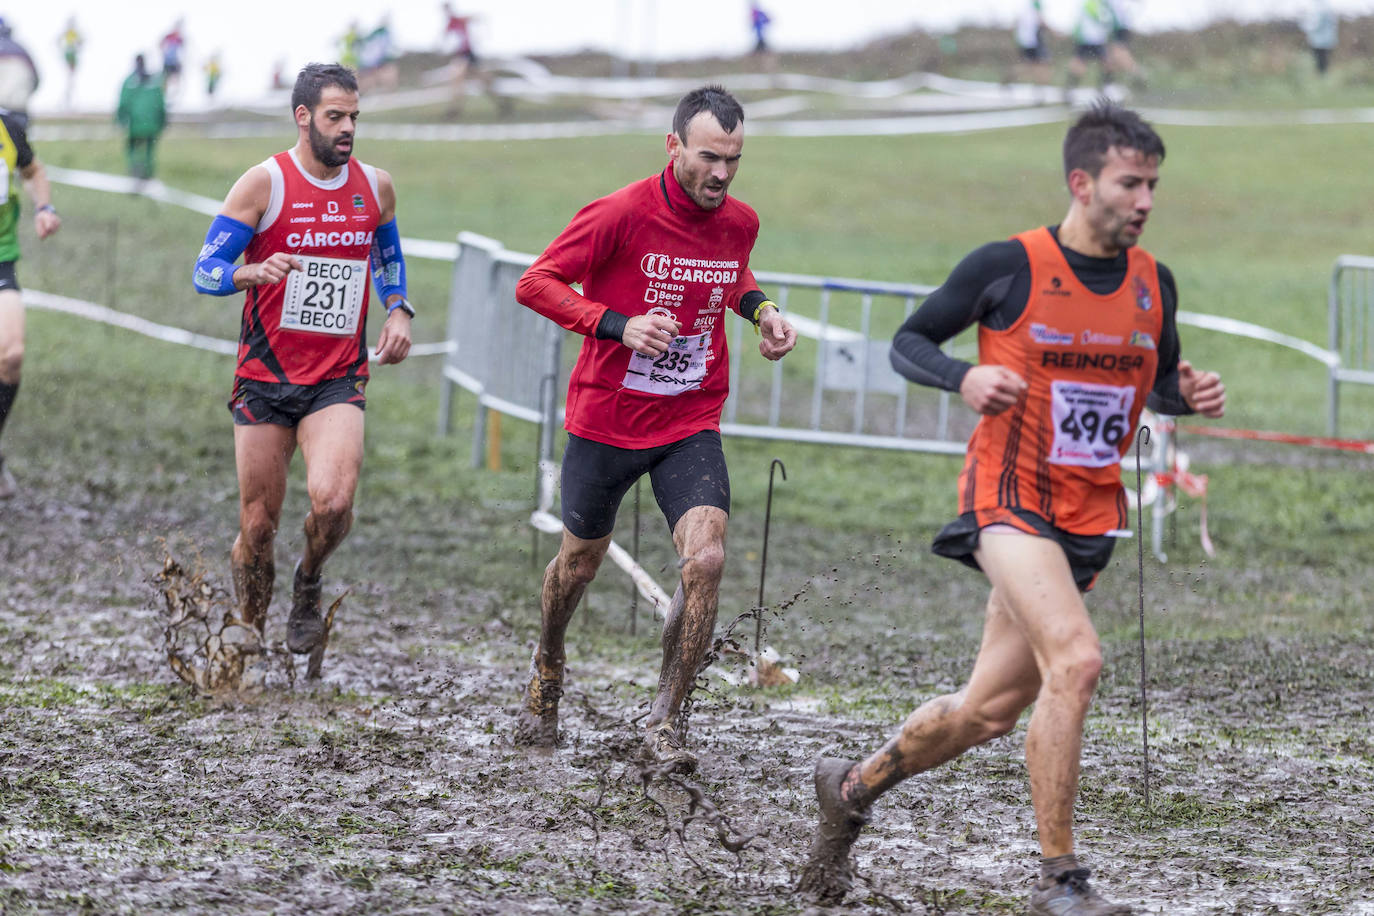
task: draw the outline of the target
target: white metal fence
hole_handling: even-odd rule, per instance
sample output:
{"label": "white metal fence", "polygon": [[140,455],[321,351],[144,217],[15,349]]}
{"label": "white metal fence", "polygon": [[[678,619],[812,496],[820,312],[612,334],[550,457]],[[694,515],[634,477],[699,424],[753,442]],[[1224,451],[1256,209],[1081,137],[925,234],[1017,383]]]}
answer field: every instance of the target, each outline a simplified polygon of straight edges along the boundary
{"label": "white metal fence", "polygon": [[1337,360],[1329,366],[1328,435],[1338,436],[1339,421],[1340,385],[1348,383],[1374,385],[1374,257],[1343,255],[1333,265],[1328,300],[1329,348]]}
{"label": "white metal fence", "polygon": [[[784,361],[768,362],[752,355],[753,325],[736,315],[730,323],[730,393],[721,416],[723,434],[804,442],[961,454],[971,423],[951,422],[950,393],[916,391],[890,369],[887,355],[892,333],[934,287],[759,271],[754,274],[799,331],[799,347]],[[533,255],[508,251],[492,239],[465,232],[459,238],[450,303],[449,337],[458,343],[444,363],[439,426],[441,433],[449,432],[456,387],[475,394],[479,406],[550,427],[558,422],[564,375],[562,340],[568,332],[515,302],[514,289],[522,272],[535,260]],[[474,427],[473,464],[480,467],[486,450],[485,410],[479,410]],[[545,458],[552,454],[552,432],[541,450]]]}

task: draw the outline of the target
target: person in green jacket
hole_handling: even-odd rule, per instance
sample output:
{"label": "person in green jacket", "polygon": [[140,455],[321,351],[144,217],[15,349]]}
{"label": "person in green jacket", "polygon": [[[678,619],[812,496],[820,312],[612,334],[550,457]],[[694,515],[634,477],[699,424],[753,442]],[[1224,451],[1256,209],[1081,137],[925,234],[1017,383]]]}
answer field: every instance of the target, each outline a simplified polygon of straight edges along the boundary
{"label": "person in green jacket", "polygon": [[147,70],[144,56],[136,55],[134,70],[123,84],[116,116],[118,121],[127,131],[127,148],[129,172],[133,177],[146,180],[152,178],[154,169],[154,146],[166,124],[166,107],[162,81]]}

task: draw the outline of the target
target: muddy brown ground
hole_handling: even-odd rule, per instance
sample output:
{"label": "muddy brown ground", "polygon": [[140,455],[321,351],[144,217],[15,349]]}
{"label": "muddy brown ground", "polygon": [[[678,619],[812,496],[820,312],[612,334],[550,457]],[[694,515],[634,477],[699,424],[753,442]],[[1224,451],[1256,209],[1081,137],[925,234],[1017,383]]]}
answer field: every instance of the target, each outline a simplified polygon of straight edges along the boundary
{"label": "muddy brown ground", "polygon": [[[602,619],[574,625],[563,722],[568,743],[551,755],[516,749],[507,740],[533,637],[533,601],[509,584],[488,588],[439,553],[404,564],[389,562],[442,521],[418,511],[387,529],[367,516],[328,570],[326,599],[350,589],[320,681],[288,685],[276,667],[256,694],[201,698],[174,678],[162,651],[165,614],[151,582],[168,550],[225,585],[232,500],[192,513],[176,491],[141,493],[112,486],[65,495],[31,489],[4,507],[0,745],[0,909],[6,912],[631,912],[799,912],[806,907],[790,893],[815,817],[809,770],[822,749],[855,756],[883,740],[910,706],[958,683],[973,651],[978,622],[952,610],[911,611],[880,562],[809,573],[805,534],[783,535],[772,577],[805,593],[773,626],[805,673],[799,687],[751,694],[708,674],[691,725],[702,768],[693,782],[643,778],[634,721],[646,710],[658,661],[647,619],[632,639]],[[1151,641],[1152,809],[1142,803],[1137,656],[1131,639],[1108,641],[1108,671],[1090,724],[1079,815],[1082,852],[1110,893],[1154,913],[1374,913],[1374,741],[1370,731],[1372,642],[1368,632],[1340,637]],[[846,912],[1020,913],[1036,853],[1021,747],[1024,728],[886,796],[856,850],[861,876]],[[485,530],[520,531],[509,506],[467,509],[444,530],[455,555],[476,555]],[[947,583],[930,602],[976,608],[982,587],[972,578]],[[281,640],[285,601],[280,581],[268,636]],[[277,568],[288,569],[300,536],[283,531]],[[497,572],[514,582],[535,580],[524,559]],[[694,789],[715,817],[693,816]]]}

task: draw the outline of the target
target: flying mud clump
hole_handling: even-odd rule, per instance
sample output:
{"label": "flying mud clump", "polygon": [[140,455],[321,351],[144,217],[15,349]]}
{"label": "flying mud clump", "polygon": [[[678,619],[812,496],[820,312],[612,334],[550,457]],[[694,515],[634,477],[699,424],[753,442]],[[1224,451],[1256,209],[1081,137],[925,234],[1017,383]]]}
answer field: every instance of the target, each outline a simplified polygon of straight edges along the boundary
{"label": "flying mud clump", "polygon": [[[268,644],[256,628],[238,616],[230,593],[208,581],[203,565],[197,561],[190,569],[167,553],[162,570],[152,578],[168,613],[163,631],[164,645],[170,667],[176,676],[205,696],[220,696],[253,693],[272,686],[294,686],[296,679],[294,657],[284,647]],[[335,616],[347,593],[332,602],[324,618],[325,630],[323,641],[307,658],[306,677],[313,680],[321,677],[323,657]]]}

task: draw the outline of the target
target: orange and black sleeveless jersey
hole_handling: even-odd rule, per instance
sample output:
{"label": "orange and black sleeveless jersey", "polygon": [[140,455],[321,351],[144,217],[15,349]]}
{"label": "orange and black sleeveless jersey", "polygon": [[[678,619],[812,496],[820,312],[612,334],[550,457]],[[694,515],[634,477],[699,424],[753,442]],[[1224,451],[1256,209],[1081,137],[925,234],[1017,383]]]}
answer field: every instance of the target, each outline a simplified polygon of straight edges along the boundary
{"label": "orange and black sleeveless jersey", "polygon": [[1065,531],[1092,535],[1128,526],[1119,463],[1131,443],[1136,421],[1148,395],[1153,408],[1172,413],[1188,413],[1177,389],[1178,338],[1174,320],[1176,296],[1171,276],[1143,249],[1132,248],[1111,259],[1087,258],[1059,247],[1054,230],[1041,228],[980,249],[964,261],[896,334],[892,357],[894,367],[911,380],[956,391],[970,365],[940,354],[939,344],[976,320],[979,324],[980,362],[1006,365],[1028,381],[1030,388],[1020,403],[997,417],[983,417],[973,435],[960,485],[960,512],[976,512],[981,525],[1005,523],[1024,528],[1011,510],[1030,511]]}

